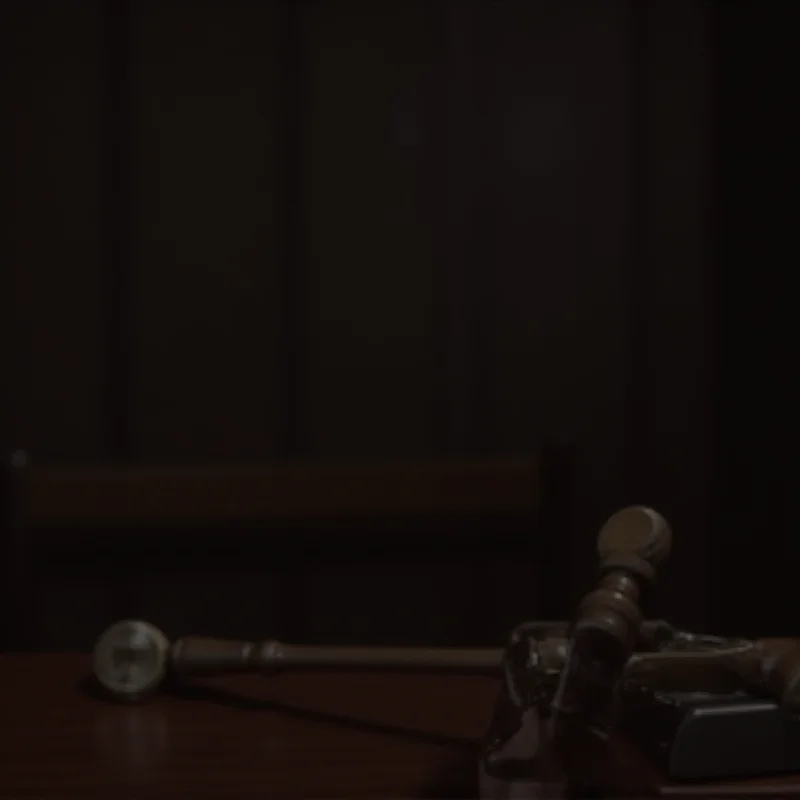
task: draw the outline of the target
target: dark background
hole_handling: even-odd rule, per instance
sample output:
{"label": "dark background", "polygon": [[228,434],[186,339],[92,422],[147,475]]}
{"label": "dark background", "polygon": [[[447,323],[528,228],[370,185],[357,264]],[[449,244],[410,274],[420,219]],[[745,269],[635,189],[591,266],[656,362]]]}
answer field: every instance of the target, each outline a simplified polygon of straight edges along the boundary
{"label": "dark background", "polygon": [[[553,442],[570,455],[570,505],[555,543],[564,584],[552,607],[564,615],[593,579],[593,535],[607,515],[630,501],[653,504],[671,520],[677,536],[673,557],[659,587],[659,613],[684,626],[746,633],[795,631],[790,585],[798,553],[788,519],[788,483],[793,461],[789,340],[792,250],[782,216],[788,80],[776,39],[785,26],[772,3],[606,0],[459,2],[292,2],[142,0],[104,4],[78,0],[13,0],[3,6],[5,188],[12,196],[2,274],[4,384],[0,414],[9,447],[26,447],[35,463],[156,463],[525,455]],[[276,551],[221,559],[213,550],[136,568],[131,611],[176,632],[189,625],[215,633],[259,635],[278,629],[298,638],[454,642],[470,638],[470,615],[481,597],[473,559],[412,557],[301,559],[292,565],[304,624],[291,630],[270,615],[270,587],[286,569]],[[33,598],[40,646],[85,647],[109,619],[109,572],[73,557],[40,570]],[[476,638],[496,639],[510,621],[539,614],[533,576],[514,595],[530,599],[504,611]],[[385,631],[376,625],[397,604]]]}

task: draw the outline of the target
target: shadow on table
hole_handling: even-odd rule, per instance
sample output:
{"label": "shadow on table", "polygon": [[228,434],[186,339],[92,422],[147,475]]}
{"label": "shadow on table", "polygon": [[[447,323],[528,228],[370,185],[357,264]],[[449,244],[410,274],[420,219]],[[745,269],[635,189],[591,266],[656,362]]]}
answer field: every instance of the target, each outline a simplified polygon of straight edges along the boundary
{"label": "shadow on table", "polygon": [[[300,708],[289,704],[252,697],[216,686],[182,683],[166,687],[164,692],[175,698],[196,703],[208,703],[245,712],[268,712],[292,718],[354,730],[365,733],[390,736],[412,742],[448,747],[458,750],[429,780],[418,796],[422,800],[466,800],[478,797],[477,778],[477,769],[481,743],[466,738],[450,736],[429,731],[364,720],[345,715]],[[77,681],[76,688],[79,693],[94,700],[107,703],[112,702],[93,678],[87,677]]]}

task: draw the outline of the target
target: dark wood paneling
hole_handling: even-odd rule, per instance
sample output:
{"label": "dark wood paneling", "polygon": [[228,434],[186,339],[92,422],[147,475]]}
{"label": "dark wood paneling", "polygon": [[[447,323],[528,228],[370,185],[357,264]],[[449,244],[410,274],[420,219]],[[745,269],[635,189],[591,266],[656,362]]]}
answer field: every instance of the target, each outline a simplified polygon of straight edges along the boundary
{"label": "dark wood paneling", "polygon": [[[688,624],[702,624],[708,599],[705,528],[711,472],[710,405],[711,346],[708,5],[689,1],[378,3],[130,2],[127,21],[88,1],[16,3],[6,55],[11,59],[13,229],[10,333],[10,438],[32,449],[33,460],[184,462],[278,458],[383,458],[538,452],[544,441],[564,442],[574,456],[571,520],[547,528],[527,554],[484,563],[459,551],[445,568],[431,553],[413,563],[364,555],[344,565],[308,552],[302,564],[225,571],[154,570],[152,577],[123,587],[128,602],[179,626],[185,608],[199,608],[208,624],[235,616],[235,608],[274,605],[289,589],[305,598],[281,636],[336,639],[370,631],[387,618],[400,636],[503,628],[513,612],[541,615],[540,590],[547,591],[548,615],[566,612],[591,578],[593,534],[606,515],[625,502],[652,502],[676,523],[676,551],[661,610]],[[45,575],[41,598],[63,598],[47,635],[67,637],[70,609],[102,608],[88,578],[63,579]],[[535,583],[539,568],[547,569],[550,583]]]}
{"label": "dark wood paneling", "polygon": [[[5,797],[36,796],[44,800],[57,800],[70,795],[92,800],[110,797],[167,800],[183,796],[212,798],[243,797],[264,794],[289,800],[305,800],[310,797],[385,798],[477,798],[477,758],[499,686],[492,677],[350,672],[284,675],[271,678],[253,675],[201,684],[181,696],[158,696],[142,707],[102,702],[76,691],[86,673],[88,659],[76,654],[31,656],[3,656],[0,660],[0,680],[16,687],[4,701],[4,726],[0,735],[0,791]],[[198,760],[209,762],[198,770]]]}
{"label": "dark wood paneling", "polygon": [[715,568],[709,560],[709,531],[714,524],[711,508],[714,446],[713,407],[716,372],[714,277],[713,152],[714,118],[712,20],[709,4],[659,0],[638,6],[633,28],[639,57],[632,65],[637,116],[633,133],[638,140],[633,218],[636,232],[629,289],[633,324],[629,432],[631,444],[628,482],[637,499],[660,509],[676,530],[673,552],[658,593],[660,606],[675,623],[706,628],[713,587],[708,585]]}
{"label": "dark wood paneling", "polygon": [[470,455],[492,452],[490,401],[492,395],[495,304],[493,300],[495,241],[493,175],[495,133],[493,72],[496,38],[491,24],[492,10],[480,0],[434,4],[437,14],[431,22],[439,33],[443,84],[432,81],[429,112],[432,145],[430,163],[432,199],[440,201],[436,219],[436,253],[439,292],[436,302],[437,349],[440,359],[436,365],[437,380],[434,395],[436,445],[445,453]]}
{"label": "dark wood paneling", "polygon": [[[282,305],[282,245],[277,211],[281,193],[278,45],[282,33],[275,3],[174,2],[133,2],[129,8],[127,84],[128,122],[125,182],[130,191],[125,208],[130,246],[127,304],[129,367],[130,459],[151,463],[262,459],[278,451],[283,400],[281,383]],[[210,569],[214,553],[197,558],[191,553],[180,563],[161,569],[157,555],[149,568],[114,567],[106,576],[107,591],[98,599],[108,623],[110,614],[126,612],[152,616],[170,630],[183,624],[215,625],[220,616],[232,617],[231,607],[252,609],[241,614],[251,626],[255,617],[269,627],[276,616],[263,609],[275,608],[280,585],[278,565],[263,562],[254,570]]]}
{"label": "dark wood paneling", "polygon": [[106,532],[114,534],[114,526],[153,523],[203,524],[264,522],[274,520],[302,522],[371,517],[393,518],[426,515],[535,514],[539,503],[539,465],[534,459],[470,461],[461,460],[307,464],[301,463],[246,467],[237,466],[166,468],[105,467],[28,470],[21,480],[26,521],[31,524],[82,526],[111,526]]}
{"label": "dark wood paneling", "polygon": [[789,4],[733,0],[720,5],[716,35],[720,52],[720,73],[717,78],[720,119],[718,168],[720,180],[719,327],[722,333],[716,419],[720,448],[714,474],[716,481],[715,551],[725,553],[725,568],[718,570],[719,581],[715,612],[727,632],[738,635],[798,635],[796,606],[787,597],[800,572],[800,548],[795,509],[797,465],[797,392],[793,372],[796,361],[797,298],[792,284],[796,242],[796,173],[793,164],[797,138],[793,98],[796,92],[793,68],[795,28]]}
{"label": "dark wood paneling", "polygon": [[308,261],[308,234],[307,191],[309,170],[308,145],[313,110],[309,101],[309,53],[306,15],[308,4],[285,0],[279,0],[277,16],[280,28],[277,56],[277,69],[279,89],[277,110],[280,120],[279,155],[280,167],[276,184],[280,198],[277,222],[281,247],[281,292],[279,300],[282,318],[280,349],[281,372],[278,378],[281,399],[279,436],[276,456],[284,458],[296,458],[302,451],[304,426],[303,401],[307,307],[305,292]]}
{"label": "dark wood paneling", "polygon": [[[299,632],[304,640],[321,644],[335,642],[408,645],[416,643],[423,645],[489,645],[504,641],[503,632],[494,632],[499,637],[492,640],[485,629],[479,629],[472,615],[474,584],[471,560],[463,554],[463,547],[453,545],[449,556],[436,558],[430,554],[431,546],[418,548],[420,555],[400,557],[389,552],[387,557],[361,556],[354,552],[352,559],[321,562],[307,578],[304,615]],[[423,537],[430,541],[437,528],[428,522],[430,535]],[[487,549],[483,558],[491,558]]]}
{"label": "dark wood paneling", "polygon": [[134,252],[130,298],[135,458],[141,462],[265,458],[274,452],[280,427],[281,245],[277,221],[280,121],[277,111],[279,21],[275,4],[239,0],[227,3],[157,2],[131,4],[131,101],[132,239]]}
{"label": "dark wood paneling", "polygon": [[[438,335],[443,269],[436,228],[447,221],[442,199],[443,165],[433,166],[433,154],[440,155],[439,118],[431,113],[433,103],[446,103],[442,67],[444,51],[440,10],[436,5],[398,1],[381,3],[351,2],[314,4],[307,16],[310,122],[308,161],[308,259],[302,400],[304,427],[301,453],[336,458],[420,456],[439,449],[438,412],[442,387],[435,370],[441,366],[442,340]],[[442,572],[423,551],[412,561],[355,552],[348,564],[309,556],[295,580],[302,588],[303,604],[296,609],[295,634],[310,641],[388,637],[407,641],[415,630],[429,641],[449,635],[459,626],[458,599],[465,603],[471,565],[456,556],[439,583],[432,577]]]}
{"label": "dark wood paneling", "polygon": [[106,93],[104,100],[106,147],[102,164],[105,180],[105,217],[103,224],[107,245],[106,266],[108,278],[108,293],[106,307],[107,360],[104,372],[109,417],[106,450],[108,458],[113,461],[128,462],[133,454],[133,401],[130,297],[133,269],[133,242],[131,221],[133,172],[130,161],[132,151],[131,80],[130,1],[121,0],[113,5],[106,4],[104,10],[105,79]]}
{"label": "dark wood paneling", "polygon": [[8,89],[4,94],[6,126],[10,124],[6,191],[13,206],[3,272],[13,270],[9,324],[12,350],[4,370],[4,394],[11,386],[9,439],[29,449],[34,460],[101,460],[105,455],[108,413],[105,390],[107,273],[104,222],[105,182],[102,156],[107,146],[105,124],[105,32],[101,15],[88,3],[69,4],[54,1],[34,3],[14,2],[4,9]]}
{"label": "dark wood paneling", "polygon": [[[6,488],[16,488],[28,557],[20,562],[28,585],[12,584],[12,608],[25,608],[27,593],[36,589],[29,639],[50,647],[63,647],[71,641],[88,648],[98,631],[116,617],[146,617],[175,635],[190,630],[255,638],[270,636],[319,642],[478,643],[501,641],[505,631],[488,615],[463,612],[474,605],[472,563],[490,561],[502,550],[523,554],[539,511],[538,466],[534,461],[446,461],[324,465],[279,465],[257,468],[84,468],[15,470]],[[497,610],[492,586],[481,587],[480,606]],[[476,536],[476,520],[490,520],[493,536]],[[70,605],[56,609],[55,597],[72,591]],[[296,608],[307,610],[303,625],[296,625]],[[80,607],[80,621],[70,625],[68,615]]]}
{"label": "dark wood paneling", "polygon": [[304,455],[338,458],[420,456],[431,452],[433,441],[433,329],[437,260],[434,255],[435,213],[429,194],[429,149],[431,141],[426,95],[438,80],[437,65],[441,53],[434,51],[430,5],[397,1],[377,4],[360,2],[309,5],[308,25],[310,125],[306,195],[308,219],[308,270],[306,287],[305,373],[303,383]]}
{"label": "dark wood paneling", "polygon": [[39,566],[35,572],[34,589],[30,602],[28,618],[33,628],[28,633],[31,640],[25,647],[30,649],[65,650],[77,649],[88,652],[99,634],[114,620],[115,616],[108,589],[109,580],[122,580],[118,572],[109,576],[108,572],[68,569],[58,569],[42,570]]}
{"label": "dark wood paneling", "polygon": [[[627,50],[627,3],[572,2],[568,3],[500,3],[493,7],[496,36],[496,148],[494,152],[496,179],[496,376],[493,401],[496,448],[507,453],[537,446],[542,440],[555,439],[575,445],[574,543],[556,545],[562,551],[587,552],[587,557],[570,564],[571,574],[561,576],[562,614],[591,579],[592,536],[605,517],[624,501],[625,388],[628,364],[625,284],[629,217],[629,106]],[[566,536],[565,527],[550,535]]]}

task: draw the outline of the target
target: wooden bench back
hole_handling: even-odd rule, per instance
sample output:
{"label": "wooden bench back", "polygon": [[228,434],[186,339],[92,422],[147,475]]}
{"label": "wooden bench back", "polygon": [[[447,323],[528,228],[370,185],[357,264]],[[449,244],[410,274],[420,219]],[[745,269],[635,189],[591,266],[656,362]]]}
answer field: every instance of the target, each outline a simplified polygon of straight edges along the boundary
{"label": "wooden bench back", "polygon": [[[545,552],[550,562],[531,586],[538,585],[543,614],[549,612],[547,597],[552,594],[554,526],[563,510],[564,478],[545,480],[557,471],[541,458],[380,462],[239,464],[204,466],[33,466],[18,453],[10,462],[3,480],[5,624],[5,648],[35,648],[38,640],[27,607],[35,585],[35,575],[42,556],[52,550],[90,552],[99,548],[109,550],[151,538],[163,543],[165,530],[179,531],[188,560],[193,537],[222,535],[230,542],[239,530],[250,532],[240,541],[244,560],[255,528],[261,548],[274,546],[277,552],[285,543],[287,530],[312,529],[317,537],[347,546],[348,531],[339,524],[342,520],[365,523],[371,540],[396,539],[398,522],[406,537],[418,533],[411,547],[422,556],[443,540],[457,555],[471,521],[480,520],[484,534],[474,555],[479,571],[490,559],[508,519],[520,558],[539,567]],[[110,602],[109,617],[132,610]],[[287,581],[284,600],[290,606],[292,587]],[[434,525],[414,526],[417,519],[434,520]],[[480,614],[477,601],[466,612]]]}

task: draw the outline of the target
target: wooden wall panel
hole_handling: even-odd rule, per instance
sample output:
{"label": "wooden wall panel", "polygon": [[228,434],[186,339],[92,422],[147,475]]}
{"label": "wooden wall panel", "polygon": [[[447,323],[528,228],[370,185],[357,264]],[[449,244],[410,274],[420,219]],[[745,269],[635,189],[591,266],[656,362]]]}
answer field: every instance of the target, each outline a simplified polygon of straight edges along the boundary
{"label": "wooden wall panel", "polygon": [[[280,228],[280,208],[285,190],[281,168],[283,128],[279,105],[281,20],[277,3],[152,1],[131,3],[130,31],[131,185],[131,273],[129,305],[132,364],[131,393],[133,458],[142,463],[268,460],[279,452],[284,398],[281,348],[285,323],[283,297],[283,235]],[[187,548],[183,558],[158,557],[129,574],[123,600],[135,615],[152,620],[172,636],[190,630],[209,630],[225,635],[276,635],[279,563],[257,556],[244,543],[238,566],[218,564],[212,546]]]}
{"label": "wooden wall panel", "polygon": [[132,349],[132,437],[137,461],[263,459],[275,453],[282,403],[279,348],[281,341],[281,241],[276,208],[281,199],[278,141],[281,134],[277,104],[279,21],[275,3],[231,2],[173,2],[133,2],[130,13],[131,215],[131,266],[129,308]]}
{"label": "wooden wall panel", "polygon": [[[421,555],[416,557],[391,555],[383,560],[372,557],[341,560],[311,570],[313,583],[307,584],[306,597],[312,597],[303,634],[309,641],[323,643],[417,644],[424,645],[455,644],[459,642],[484,644],[485,631],[476,631],[475,619],[464,613],[473,606],[471,600],[475,587],[471,564],[454,550],[450,558],[433,559],[429,553],[431,537],[427,549],[423,544]],[[436,530],[429,524],[432,535]]]}
{"label": "wooden wall panel", "polygon": [[505,449],[529,449],[546,436],[578,438],[587,444],[605,427],[621,428],[620,394],[627,365],[624,286],[628,205],[628,159],[626,37],[624,5],[611,3],[504,3],[497,79],[500,119],[497,261],[498,322],[496,403],[499,446]]}
{"label": "wooden wall panel", "polygon": [[276,552],[272,558],[258,557],[245,545],[238,563],[216,564],[212,549],[198,565],[196,558],[187,559],[184,565],[173,565],[165,569],[157,564],[142,571],[132,584],[131,605],[138,617],[152,621],[173,638],[191,632],[235,638],[254,639],[286,636],[285,621],[290,595],[282,591],[283,583],[274,577],[284,564],[280,553]]}
{"label": "wooden wall panel", "polygon": [[32,458],[39,461],[101,460],[105,455],[108,415],[105,373],[107,358],[107,245],[104,234],[105,154],[108,145],[105,126],[105,33],[102,18],[91,5],[55,2],[9,3],[3,10],[4,59],[9,69],[4,97],[6,132],[10,140],[6,154],[6,189],[12,208],[3,266],[11,352],[4,370],[4,393],[9,394],[6,425],[10,441],[31,451]]}
{"label": "wooden wall panel", "polygon": [[[308,52],[308,244],[304,299],[306,319],[302,393],[303,453],[312,456],[353,458],[422,456],[469,449],[470,431],[450,413],[471,403],[474,383],[450,381],[469,349],[454,333],[470,334],[453,315],[465,301],[457,295],[467,266],[453,251],[454,227],[464,223],[450,215],[447,178],[465,164],[450,157],[471,132],[444,128],[459,122],[449,81],[454,55],[445,4],[352,2],[311,6],[305,20]],[[295,618],[299,634],[310,641],[458,642],[476,636],[463,610],[472,607],[476,577],[474,562],[455,548],[449,558],[436,557],[437,522],[419,522],[420,552],[412,558],[398,554],[388,540],[383,554],[344,540],[339,558],[320,558],[311,552],[296,578],[303,586],[304,604]],[[456,181],[469,192],[471,174]]]}
{"label": "wooden wall panel", "polygon": [[439,133],[432,172],[443,185],[436,221],[438,245],[436,256],[441,265],[440,297],[436,310],[436,323],[440,341],[437,377],[435,434],[438,447],[450,454],[483,455],[494,452],[491,406],[494,377],[494,278],[496,219],[493,170],[497,145],[493,80],[496,37],[492,35],[497,8],[480,0],[466,0],[462,2],[435,4],[442,33],[440,40],[444,82],[431,107],[431,119]]}
{"label": "wooden wall panel", "polygon": [[[592,537],[605,517],[624,501],[624,471],[626,398],[629,363],[627,281],[630,190],[630,99],[628,61],[629,45],[627,3],[498,3],[495,7],[496,96],[498,139],[496,154],[496,315],[494,409],[496,448],[506,452],[532,449],[547,440],[568,443],[575,459],[572,530],[566,524],[551,536],[570,536],[570,543],[554,539],[539,554],[547,562],[557,553],[592,552]],[[562,578],[558,606],[563,614],[591,579],[592,561],[588,558],[576,560],[574,573]]]}
{"label": "wooden wall panel", "polygon": [[[794,34],[790,6],[738,0],[720,5],[713,33],[721,52],[714,96],[721,124],[716,133],[721,145],[714,162],[719,191],[716,223],[721,235],[715,255],[719,262],[716,324],[719,328],[715,426],[717,437],[714,468],[716,512],[711,523],[716,530],[719,552],[725,552],[725,568],[715,570],[718,577],[715,616],[730,635],[795,635],[798,629],[795,605],[786,601],[787,587],[793,586],[800,571],[800,549],[795,510],[796,485],[797,395],[790,365],[796,362],[796,293],[791,287],[795,232],[795,169],[789,168],[797,145],[793,103],[786,101],[794,92],[791,64],[793,49],[783,44]],[[742,591],[742,577],[746,575],[749,587],[758,580],[757,590]]]}
{"label": "wooden wall panel", "polygon": [[108,589],[109,576],[101,571],[66,569],[50,569],[42,570],[40,566],[35,584],[35,595],[31,599],[30,616],[36,647],[48,650],[82,650],[89,652],[98,635],[113,621]]}
{"label": "wooden wall panel", "polygon": [[642,144],[636,221],[636,273],[630,282],[637,298],[630,421],[632,435],[631,461],[636,467],[629,478],[640,498],[663,511],[676,529],[669,575],[681,575],[681,580],[664,580],[659,599],[676,623],[707,627],[714,589],[710,585],[710,537],[716,523],[712,510],[713,450],[714,446],[713,405],[717,370],[716,315],[713,281],[715,219],[713,183],[714,110],[713,25],[709,4],[657,0],[642,7],[637,23],[640,46],[639,74],[641,103],[638,136]]}
{"label": "wooden wall panel", "polygon": [[[287,585],[305,598],[291,621],[276,622],[282,635],[334,640],[374,631],[379,620],[392,618],[393,636],[463,639],[465,617],[485,632],[507,627],[514,615],[545,614],[538,597],[546,588],[550,613],[565,613],[593,575],[592,537],[605,516],[625,502],[653,502],[673,517],[687,546],[676,550],[674,572],[692,581],[694,595],[666,588],[664,611],[694,625],[703,622],[711,456],[708,377],[714,370],[707,320],[710,301],[708,165],[710,44],[705,4],[605,2],[284,2],[141,0],[110,14],[101,2],[6,4],[13,124],[9,166],[15,211],[11,231],[13,278],[4,283],[13,395],[2,412],[11,437],[40,461],[133,460],[141,462],[353,458],[537,452],[546,440],[567,443],[573,455],[572,518],[539,536],[525,558],[456,554],[446,566],[429,552],[414,562],[372,552],[326,560],[312,551],[293,565],[257,555],[264,569],[241,570],[241,581],[206,562],[148,571],[123,586],[132,605],[178,627],[192,608],[198,625],[217,627],[222,608],[274,608]],[[104,590],[76,575],[70,582],[47,574],[41,597],[65,603],[46,624],[55,643],[73,608],[102,608]],[[533,576],[551,570],[546,586]],[[413,599],[397,613],[402,593]]]}
{"label": "wooden wall panel", "polygon": [[351,2],[311,4],[305,20],[308,52],[308,158],[306,191],[308,246],[304,289],[305,319],[301,402],[303,427],[301,449],[307,456],[339,458],[425,456],[432,448],[435,345],[433,340],[438,262],[435,253],[435,200],[431,198],[429,93],[438,80],[430,5],[397,1],[382,3]]}

